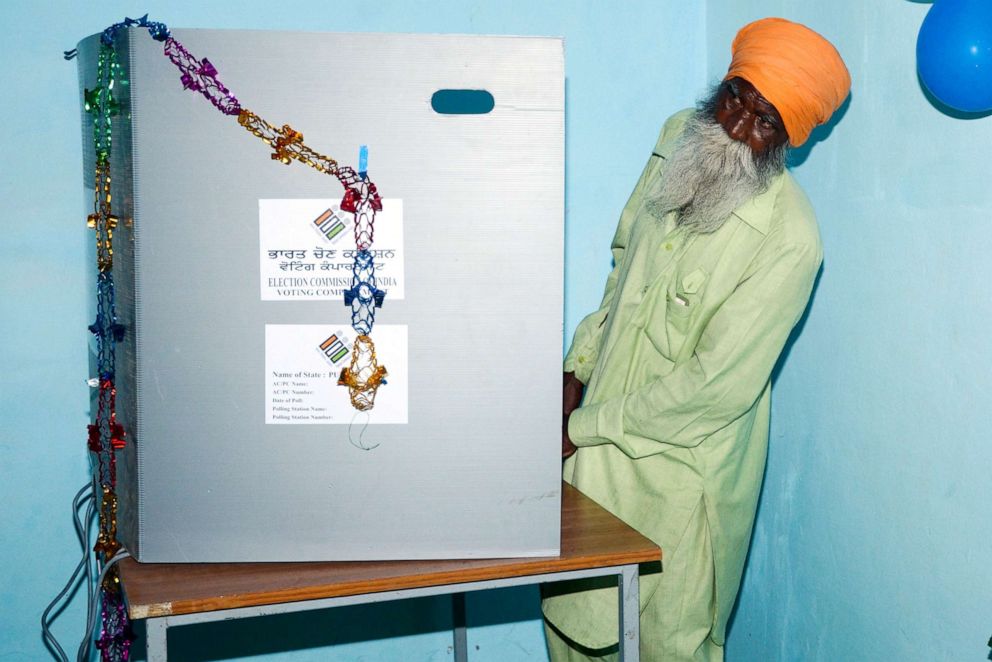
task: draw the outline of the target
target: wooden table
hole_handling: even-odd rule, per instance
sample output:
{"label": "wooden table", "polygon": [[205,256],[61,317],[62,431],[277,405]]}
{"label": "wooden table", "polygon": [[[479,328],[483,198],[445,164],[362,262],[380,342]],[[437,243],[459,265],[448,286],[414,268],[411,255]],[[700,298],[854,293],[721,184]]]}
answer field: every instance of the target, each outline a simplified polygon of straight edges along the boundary
{"label": "wooden table", "polygon": [[620,595],[619,604],[620,659],[626,661],[638,661],[639,627],[638,564],[661,561],[661,552],[658,547],[568,484],[563,483],[561,553],[558,557],[424,561],[207,564],[143,564],[126,557],[119,566],[131,618],[147,620],[147,662],[167,661],[167,629],[172,626],[442,594],[453,594],[455,609],[454,649],[457,662],[468,660],[464,616],[464,592],[477,590],[617,574]]}

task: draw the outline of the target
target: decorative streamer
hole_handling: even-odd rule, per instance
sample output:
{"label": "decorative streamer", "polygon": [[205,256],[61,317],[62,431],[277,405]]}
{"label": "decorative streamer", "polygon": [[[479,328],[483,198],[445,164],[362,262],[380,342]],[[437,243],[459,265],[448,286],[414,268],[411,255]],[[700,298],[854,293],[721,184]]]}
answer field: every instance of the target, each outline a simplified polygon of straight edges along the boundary
{"label": "decorative streamer", "polygon": [[382,201],[375,185],[366,175],[367,147],[360,155],[359,173],[329,157],[315,151],[305,144],[303,134],[287,124],[277,127],[241,105],[237,98],[219,81],[217,68],[207,58],[197,59],[163,27],[159,34],[164,36],[164,53],[180,72],[180,80],[184,88],[202,94],[222,113],[237,117],[239,124],[272,148],[271,158],[287,165],[295,160],[324,174],[335,176],[345,189],[340,210],[353,214],[356,247],[351,286],[345,293],[345,305],[352,308],[352,325],[362,342],[353,345],[351,365],[342,371],[337,383],[348,387],[351,404],[358,410],[365,411],[373,408],[378,388],[385,383],[386,369],[377,362],[373,341],[369,338],[375,318],[375,308],[382,307],[385,292],[377,288],[373,259],[369,251],[374,237],[375,213],[382,210]]}
{"label": "decorative streamer", "polygon": [[[95,160],[93,212],[87,216],[87,226],[95,231],[97,265],[97,315],[89,329],[96,337],[98,375],[94,385],[99,388],[94,422],[88,426],[88,448],[96,457],[96,473],[101,491],[98,536],[94,551],[100,563],[106,564],[121,547],[117,534],[116,455],[127,443],[123,426],[117,422],[115,408],[116,344],[125,340],[126,328],[117,320],[113,275],[113,234],[120,220],[113,214],[111,172],[112,120],[122,109],[114,87],[124,81],[116,50],[116,38],[120,30],[135,27],[147,29],[153,39],[164,43],[164,55],[178,68],[183,88],[202,94],[223,114],[237,117],[238,123],[273,149],[272,159],[288,165],[294,159],[324,174],[335,176],[345,189],[340,209],[353,215],[355,246],[351,287],[345,292],[344,303],[351,308],[352,325],[358,335],[353,346],[350,364],[341,371],[338,384],[348,387],[351,404],[359,411],[371,410],[379,387],[385,383],[386,369],[378,363],[374,344],[370,336],[375,318],[375,309],[382,306],[385,292],[377,287],[374,262],[371,250],[376,212],[382,211],[382,201],[374,183],[366,177],[367,147],[362,145],[359,161],[359,173],[306,146],[303,135],[287,124],[277,128],[248,109],[219,81],[217,68],[207,59],[198,59],[171,35],[165,24],[148,20],[147,14],[138,19],[128,18],[105,29],[101,35],[95,88],[84,90],[84,109],[92,116]],[[132,635],[117,569],[114,565],[101,583],[101,628],[96,643],[102,662],[128,661]],[[66,60],[77,55],[74,49],[65,53]]]}
{"label": "decorative streamer", "polygon": [[[93,212],[87,216],[87,226],[95,232],[97,277],[97,319],[87,328],[95,335],[97,347],[97,405],[94,422],[88,426],[88,447],[96,457],[96,473],[101,492],[97,541],[93,550],[100,564],[105,564],[121,548],[117,537],[116,452],[127,444],[123,427],[116,419],[116,390],[115,386],[116,344],[124,339],[126,329],[117,319],[113,275],[113,233],[119,221],[112,208],[111,158],[113,118],[120,114],[120,102],[115,96],[115,84],[124,79],[112,41],[115,30],[113,26],[102,34],[97,64],[96,87],[84,90],[84,109],[93,117],[93,138],[95,159]],[[101,627],[96,643],[104,662],[127,660],[133,638],[120,587],[117,566],[110,569],[100,587]]]}
{"label": "decorative streamer", "polygon": [[374,400],[379,384],[385,382],[384,378],[387,374],[385,368],[378,363],[374,344],[369,336],[362,334],[357,337],[354,342],[352,356],[350,365],[342,369],[339,379],[339,384],[349,386],[351,402],[355,409],[366,411],[374,407]]}

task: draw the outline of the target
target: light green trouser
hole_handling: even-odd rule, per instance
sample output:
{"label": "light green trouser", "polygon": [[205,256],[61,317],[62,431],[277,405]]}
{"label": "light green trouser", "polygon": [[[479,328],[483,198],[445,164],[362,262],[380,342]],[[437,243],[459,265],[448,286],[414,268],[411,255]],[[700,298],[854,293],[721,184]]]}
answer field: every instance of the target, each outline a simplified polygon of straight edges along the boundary
{"label": "light green trouser", "polygon": [[[657,578],[657,589],[642,606],[640,618],[640,657],[642,662],[722,662],[724,649],[710,638],[714,611],[714,589],[709,532],[701,500],[677,548],[664,551],[663,571]],[[545,629],[551,662],[614,662],[618,660],[617,645],[599,649],[589,649],[576,643],[545,622]]]}

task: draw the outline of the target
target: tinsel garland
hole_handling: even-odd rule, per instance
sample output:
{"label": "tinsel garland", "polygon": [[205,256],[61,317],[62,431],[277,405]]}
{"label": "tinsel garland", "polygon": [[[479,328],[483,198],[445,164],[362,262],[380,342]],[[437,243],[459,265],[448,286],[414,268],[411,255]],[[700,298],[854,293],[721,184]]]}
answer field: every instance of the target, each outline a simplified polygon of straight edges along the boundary
{"label": "tinsel garland", "polygon": [[[352,326],[357,333],[349,366],[342,370],[337,383],[348,387],[352,405],[359,410],[372,409],[379,386],[385,383],[386,369],[379,364],[370,334],[375,320],[375,309],[382,306],[385,293],[377,287],[372,249],[375,213],[382,210],[381,196],[361,165],[359,173],[307,147],[302,134],[285,123],[280,129],[242,106],[236,97],[220,82],[216,68],[206,58],[199,60],[174,38],[164,23],[149,21],[147,15],[137,19],[128,18],[107,28],[101,35],[94,89],[84,89],[84,109],[92,116],[95,160],[93,212],[87,216],[87,225],[95,231],[97,266],[97,319],[88,327],[96,338],[98,376],[94,384],[99,388],[94,422],[88,426],[88,448],[96,457],[96,475],[100,487],[99,528],[94,551],[100,563],[107,563],[121,547],[117,538],[116,453],[127,444],[123,427],[116,419],[116,395],[115,380],[116,344],[124,340],[126,331],[116,315],[113,275],[113,234],[120,220],[113,214],[111,175],[112,118],[118,116],[122,107],[116,93],[125,78],[115,50],[118,31],[133,27],[146,28],[153,39],[164,43],[164,54],[179,70],[182,87],[204,95],[222,114],[236,116],[239,124],[274,149],[271,158],[287,165],[294,160],[337,178],[345,190],[340,209],[352,214],[356,248],[350,288],[344,293],[344,303],[351,308]],[[128,661],[133,638],[116,566],[108,571],[100,588],[101,628],[96,643],[103,662]]]}
{"label": "tinsel garland", "polygon": [[[345,189],[340,210],[352,214],[356,248],[351,286],[345,293],[345,303],[352,310],[352,326],[358,335],[353,348],[350,365],[342,370],[338,383],[348,387],[352,405],[359,410],[372,409],[379,386],[385,383],[386,369],[378,364],[374,344],[369,336],[375,319],[375,309],[382,306],[385,292],[377,288],[374,263],[370,249],[373,241],[375,214],[382,209],[382,201],[375,185],[363,171],[356,173],[352,168],[339,165],[337,161],[313,150],[305,144],[304,135],[285,123],[280,129],[242,106],[236,97],[219,81],[217,68],[207,59],[197,59],[162,26],[162,30],[149,28],[156,39],[164,35],[164,54],[181,72],[180,80],[184,88],[202,94],[223,114],[237,117],[239,124],[273,149],[272,159],[287,165],[296,160],[324,174],[335,176]],[[135,24],[144,26],[144,17]]]}
{"label": "tinsel garland", "polygon": [[[110,38],[106,33],[102,36],[97,63],[96,87],[84,90],[84,108],[93,118],[93,139],[95,159],[93,212],[87,217],[87,225],[95,231],[97,278],[97,317],[89,329],[97,340],[97,403],[94,421],[88,428],[88,448],[96,455],[96,472],[101,494],[94,496],[99,499],[98,535],[94,551],[100,563],[107,563],[120,547],[117,537],[116,454],[126,443],[123,427],[117,422],[115,409],[116,393],[115,382],[116,344],[124,339],[125,328],[119,323],[116,312],[113,273],[113,233],[119,222],[112,209],[111,162],[113,118],[120,114],[120,101],[115,95],[123,74]],[[132,636],[116,566],[108,571],[100,588],[101,628],[96,644],[105,662],[128,660]]]}

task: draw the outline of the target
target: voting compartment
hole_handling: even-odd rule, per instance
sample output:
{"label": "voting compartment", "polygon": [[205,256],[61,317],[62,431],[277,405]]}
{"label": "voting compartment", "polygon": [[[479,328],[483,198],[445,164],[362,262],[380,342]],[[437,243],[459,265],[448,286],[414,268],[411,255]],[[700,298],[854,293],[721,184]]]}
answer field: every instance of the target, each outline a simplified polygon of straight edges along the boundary
{"label": "voting compartment", "polygon": [[[384,375],[371,409],[358,410],[339,380],[361,335],[344,300],[352,282],[358,245],[340,181],[294,160],[283,165],[273,149],[199,95],[183,89],[177,70],[146,32],[131,30],[119,37],[121,114],[114,118],[113,194],[120,221],[113,238],[116,309],[125,334],[116,349],[117,414],[128,440],[118,459],[119,538],[140,562],[209,562],[468,558],[557,555],[559,551],[561,362],[563,293],[564,81],[562,41],[542,38],[176,30],[172,34],[199,58],[207,58],[240,104],[278,128],[287,123],[313,149],[357,170],[367,154],[367,175],[381,197],[371,249],[378,286],[384,293],[369,334]],[[93,87],[99,37],[80,43],[80,90]],[[93,196],[93,120],[83,114],[84,183]]]}

